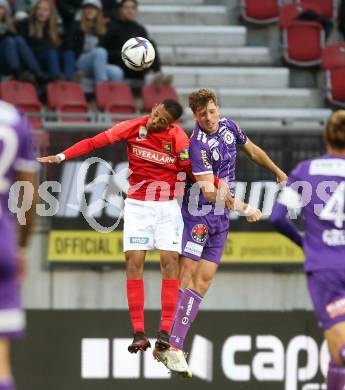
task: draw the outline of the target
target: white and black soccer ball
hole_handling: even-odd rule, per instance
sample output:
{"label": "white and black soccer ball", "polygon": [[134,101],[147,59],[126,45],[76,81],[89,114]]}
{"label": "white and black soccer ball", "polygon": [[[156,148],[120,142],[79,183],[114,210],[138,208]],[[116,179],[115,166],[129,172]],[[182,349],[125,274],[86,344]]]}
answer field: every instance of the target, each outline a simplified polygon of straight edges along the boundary
{"label": "white and black soccer ball", "polygon": [[155,59],[155,51],[153,46],[150,41],[144,38],[140,37],[136,37],[130,39],[125,42],[123,46],[121,51],[122,59],[126,66],[131,69],[135,71],[141,71],[150,67]]}

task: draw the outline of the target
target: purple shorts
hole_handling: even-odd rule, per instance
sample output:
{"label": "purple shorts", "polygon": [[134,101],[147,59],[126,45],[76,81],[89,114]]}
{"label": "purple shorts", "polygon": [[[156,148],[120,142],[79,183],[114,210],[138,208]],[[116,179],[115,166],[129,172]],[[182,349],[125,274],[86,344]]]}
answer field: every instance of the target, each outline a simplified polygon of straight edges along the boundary
{"label": "purple shorts", "polygon": [[182,256],[198,261],[201,258],[214,263],[219,264],[221,259],[226,242],[229,229],[229,218],[228,214],[224,215],[217,215],[209,214],[206,216],[193,216],[182,206],[182,214],[184,222],[184,226],[182,242]]}
{"label": "purple shorts", "polygon": [[0,337],[5,337],[14,338],[22,336],[25,328],[25,315],[21,308],[20,287],[17,278],[16,243],[9,244],[11,243],[6,244],[0,239],[1,250],[0,261]]}
{"label": "purple shorts", "polygon": [[323,329],[328,329],[336,324],[345,320],[345,270],[320,270],[307,273],[307,281],[309,292],[311,296],[316,314],[319,321],[319,326]]}

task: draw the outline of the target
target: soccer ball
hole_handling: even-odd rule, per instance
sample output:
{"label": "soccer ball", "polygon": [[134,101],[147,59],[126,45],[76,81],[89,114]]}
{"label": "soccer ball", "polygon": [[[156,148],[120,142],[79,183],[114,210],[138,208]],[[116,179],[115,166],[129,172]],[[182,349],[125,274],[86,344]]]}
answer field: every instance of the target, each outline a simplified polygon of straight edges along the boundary
{"label": "soccer ball", "polygon": [[136,37],[130,39],[125,42],[123,46],[121,51],[122,59],[126,66],[131,69],[135,71],[141,71],[150,67],[155,59],[155,51],[153,46],[150,41],[144,38],[140,37]]}

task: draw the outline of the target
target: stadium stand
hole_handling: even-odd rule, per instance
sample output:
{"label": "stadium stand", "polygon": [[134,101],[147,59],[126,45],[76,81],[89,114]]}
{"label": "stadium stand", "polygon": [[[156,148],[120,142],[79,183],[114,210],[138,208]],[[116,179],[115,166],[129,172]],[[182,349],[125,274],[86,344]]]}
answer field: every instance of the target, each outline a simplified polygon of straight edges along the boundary
{"label": "stadium stand", "polygon": [[170,85],[152,84],[147,85],[143,86],[141,92],[141,96],[143,101],[143,105],[142,112],[150,112],[155,105],[161,101],[169,98],[179,100],[179,98],[175,88]]}
{"label": "stadium stand", "polygon": [[290,4],[282,7],[280,14],[280,27],[282,31],[283,51],[283,55],[286,62],[300,66],[309,66],[318,65],[321,63],[322,55],[322,50],[325,44],[325,33],[323,27],[320,23],[312,21],[306,21],[296,20],[299,14],[307,10],[319,11],[319,7],[315,4],[309,5],[304,5]]}
{"label": "stadium stand", "polygon": [[327,45],[323,51],[323,68],[325,71],[325,80],[326,96],[329,102],[336,106],[345,107],[345,44],[341,43],[337,44]]}
{"label": "stadium stand", "polygon": [[278,0],[271,0],[263,2],[259,2],[254,0],[241,0],[241,15],[244,20],[250,22],[260,24],[266,24],[275,22],[279,20],[279,8],[282,2]]}
{"label": "stadium stand", "polygon": [[1,98],[5,101],[13,104],[23,111],[23,112],[33,114],[32,116],[29,116],[29,121],[31,125],[34,129],[42,129],[42,124],[40,115],[42,108],[42,104],[39,99],[35,87],[30,83],[17,81],[13,80],[8,80],[10,81],[5,81],[0,84],[0,94]]}
{"label": "stadium stand", "polygon": [[130,88],[126,83],[103,82],[96,85],[96,101],[98,109],[105,112],[112,113],[121,113],[130,114],[136,112],[136,103],[134,97]]}
{"label": "stadium stand", "polygon": [[301,4],[303,6],[315,6],[315,5],[320,8],[320,14],[330,19],[336,19],[336,18],[338,11],[338,2],[334,0],[297,0],[297,3]]}
{"label": "stadium stand", "polygon": [[89,106],[86,100],[84,93],[81,88],[79,84],[73,82],[59,81],[57,82],[49,83],[47,87],[47,99],[49,108],[56,111],[58,120],[66,121],[79,122],[85,122],[87,118],[85,115],[71,115],[65,116],[59,114],[81,114],[79,113],[85,114],[89,111]]}

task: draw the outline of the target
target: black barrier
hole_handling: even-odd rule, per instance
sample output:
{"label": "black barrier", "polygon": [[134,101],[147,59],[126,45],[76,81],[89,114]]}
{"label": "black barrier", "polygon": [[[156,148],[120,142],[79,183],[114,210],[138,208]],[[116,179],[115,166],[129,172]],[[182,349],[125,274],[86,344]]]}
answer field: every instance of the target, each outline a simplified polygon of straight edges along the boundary
{"label": "black barrier", "polygon": [[[78,176],[82,170],[84,158],[65,162],[60,165],[48,166],[47,179],[61,184],[61,188],[49,188],[50,193],[57,199],[55,205],[50,207],[54,212],[51,222],[48,259],[51,264],[108,265],[123,262],[123,253],[121,244],[123,223],[122,214],[128,181],[126,177],[126,167],[127,157],[125,143],[120,143],[99,150],[87,156],[102,159],[94,161],[86,170],[83,181],[86,207],[82,207],[83,200],[79,199],[76,185]],[[273,176],[247,158],[239,146],[236,195],[241,193],[241,199],[262,210],[264,217],[260,222],[249,225],[244,218],[232,212],[230,227],[231,234],[227,246],[223,264],[302,264],[303,256],[296,246],[280,235],[273,232],[268,220],[279,189]],[[283,133],[275,134],[269,133],[251,133],[250,138],[264,149],[280,167],[289,172],[300,160],[310,158],[322,153],[322,137],[317,134],[294,134]],[[68,146],[81,139],[93,135],[85,133],[58,133],[52,132],[50,136],[53,149],[52,153],[60,152]],[[94,234],[94,229],[103,228],[109,229],[115,224],[116,228],[112,236],[105,239],[103,234]],[[158,261],[158,255],[154,254],[147,261]],[[237,247],[233,246],[231,242],[237,242]],[[109,165],[103,164],[103,160]]]}
{"label": "black barrier", "polygon": [[[214,389],[255,390],[326,390],[324,383],[328,360],[327,351],[313,314],[305,311],[273,312],[202,311],[192,328],[186,346],[189,364],[193,372],[193,378],[189,380],[175,376],[171,377],[166,368],[154,360],[150,350],[143,354],[132,355],[127,352],[127,346],[130,341],[130,327],[127,311],[30,311],[28,313],[28,331],[25,341],[15,343],[13,352],[14,370],[18,385],[18,390],[128,390],[175,390],[179,387],[194,390]],[[147,334],[154,338],[158,327],[159,313],[155,311],[147,311],[145,317]]]}

